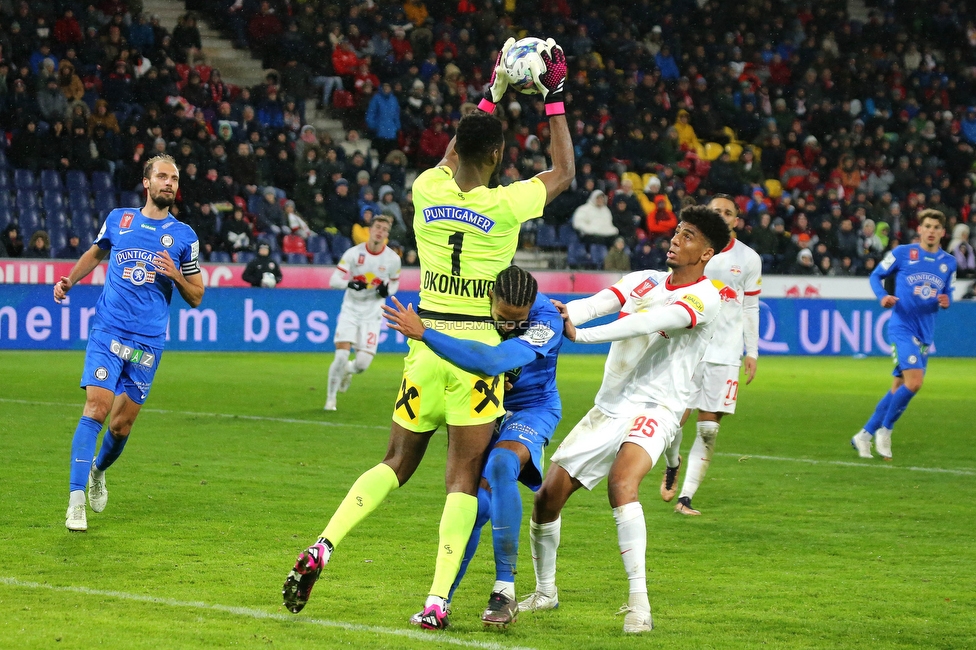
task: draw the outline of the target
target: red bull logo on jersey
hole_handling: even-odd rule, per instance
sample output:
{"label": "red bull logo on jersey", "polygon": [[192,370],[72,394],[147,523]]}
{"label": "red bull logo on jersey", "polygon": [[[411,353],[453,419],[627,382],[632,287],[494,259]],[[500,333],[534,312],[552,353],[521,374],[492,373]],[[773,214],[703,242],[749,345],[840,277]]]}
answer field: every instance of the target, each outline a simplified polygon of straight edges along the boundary
{"label": "red bull logo on jersey", "polygon": [[735,302],[738,298],[737,294],[735,290],[728,286],[724,286],[719,292],[721,299],[725,302]]}
{"label": "red bull logo on jersey", "polygon": [[121,218],[120,223],[120,228],[128,228],[131,226],[134,216],[134,212],[124,212]]}
{"label": "red bull logo on jersey", "polygon": [[493,228],[495,224],[495,220],[468,209],[456,206],[430,206],[422,210],[425,223],[430,223],[435,221],[448,220],[468,224],[486,233],[490,232]]}

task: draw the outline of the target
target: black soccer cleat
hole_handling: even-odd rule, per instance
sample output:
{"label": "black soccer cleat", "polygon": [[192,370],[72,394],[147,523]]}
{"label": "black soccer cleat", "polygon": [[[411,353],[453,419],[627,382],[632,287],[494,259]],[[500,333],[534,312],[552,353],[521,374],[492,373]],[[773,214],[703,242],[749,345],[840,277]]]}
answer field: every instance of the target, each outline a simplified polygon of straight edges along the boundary
{"label": "black soccer cleat", "polygon": [[312,589],[324,566],[328,563],[333,548],[322,539],[308,548],[299,555],[293,568],[286,578],[282,592],[284,606],[293,613],[298,614],[307,603]]}
{"label": "black soccer cleat", "polygon": [[666,466],[660,489],[660,493],[663,501],[669,502],[675,497],[677,481],[679,475],[682,462],[682,458],[679,454],[678,461],[678,465],[674,468]]}

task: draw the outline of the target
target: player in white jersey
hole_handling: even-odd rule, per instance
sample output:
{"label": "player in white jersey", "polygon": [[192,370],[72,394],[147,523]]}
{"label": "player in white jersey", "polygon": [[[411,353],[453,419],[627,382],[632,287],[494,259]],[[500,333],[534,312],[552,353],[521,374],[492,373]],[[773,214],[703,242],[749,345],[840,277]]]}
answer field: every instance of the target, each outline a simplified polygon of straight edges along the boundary
{"label": "player in white jersey", "polygon": [[[707,260],[728,244],[729,231],[717,213],[702,206],[684,208],[667,256],[671,272],[644,271],[629,274],[614,286],[588,298],[557,306],[564,313],[567,338],[580,343],[612,342],[601,387],[590,412],[578,423],[555,452],[541,489],[537,493],[529,532],[537,583],[536,591],[518,605],[521,611],[555,608],[559,604],[555,582],[555,562],[559,539],[561,510],[572,493],[582,486],[590,490],[608,476],[608,494],[617,527],[620,551],[630,583],[629,601],[618,613],[626,614],[623,628],[626,633],[639,633],[653,629],[645,576],[646,529],[641,505],[638,499],[640,483],[672,441],[692,392],[692,376],[706,348],[723,301],[736,299],[733,290],[703,276]],[[622,318],[605,325],[579,329],[574,326],[619,311]]]}
{"label": "player in white jersey", "polygon": [[[374,218],[370,227],[368,241],[348,249],[343,255],[330,280],[330,286],[335,289],[346,289],[340,313],[337,320],[334,339],[336,350],[335,358],[329,369],[328,392],[324,410],[336,411],[336,394],[347,390],[353,375],[363,372],[368,368],[376,352],[382,323],[382,307],[387,297],[395,294],[398,288],[401,265],[400,257],[385,244],[392,224],[392,218],[382,215]],[[357,354],[353,360],[349,360],[351,347]]]}
{"label": "player in white jersey", "polygon": [[[694,392],[681,421],[682,427],[693,410],[698,410],[695,441],[688,455],[686,473],[675,511],[685,515],[700,515],[700,511],[692,508],[691,500],[704,478],[714,452],[717,434],[723,414],[734,414],[739,386],[740,364],[744,367],[746,384],[751,383],[757,371],[759,327],[759,295],[761,291],[761,259],[756,252],[735,238],[734,227],[738,217],[738,208],[731,196],[718,193],[707,206],[718,213],[728,225],[732,237],[728,245],[705,266],[705,275],[734,289],[739,299],[724,306],[715,324],[713,337],[694,375]],[[661,486],[661,498],[668,503],[674,498],[681,459],[679,455],[675,466],[666,467]],[[681,427],[673,445],[679,448],[681,441]]]}

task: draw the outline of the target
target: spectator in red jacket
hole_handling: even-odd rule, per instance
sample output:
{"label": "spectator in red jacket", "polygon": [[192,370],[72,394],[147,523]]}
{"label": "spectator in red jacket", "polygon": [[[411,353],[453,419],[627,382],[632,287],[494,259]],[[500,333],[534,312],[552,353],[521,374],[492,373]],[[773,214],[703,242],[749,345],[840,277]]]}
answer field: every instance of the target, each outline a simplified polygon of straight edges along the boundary
{"label": "spectator in red jacket", "polygon": [[432,120],[430,126],[422,132],[419,147],[418,165],[421,169],[425,169],[434,165],[441,160],[448,147],[450,140],[450,136],[444,130],[444,122],[442,118],[438,117]]}
{"label": "spectator in red jacket", "polygon": [[398,26],[394,28],[393,37],[389,40],[394,57],[394,61],[398,63],[402,61],[407,52],[412,52],[412,47],[409,40],[406,38],[406,34],[403,27]]}
{"label": "spectator in red jacket", "polygon": [[450,32],[446,31],[442,34],[441,39],[437,41],[434,46],[434,52],[438,59],[443,59],[446,51],[452,53],[452,60],[457,58],[458,52],[456,45],[452,41]]}
{"label": "spectator in red jacket", "polygon": [[649,238],[653,240],[659,237],[671,237],[678,224],[678,220],[673,210],[669,209],[667,199],[662,195],[658,195],[647,217],[647,230]]}
{"label": "spectator in red jacket", "polygon": [[79,22],[74,16],[73,9],[69,8],[65,10],[63,17],[56,21],[54,29],[54,37],[57,42],[66,46],[80,44],[83,40],[83,34]]}
{"label": "spectator in red jacket", "polygon": [[335,74],[343,78],[344,83],[351,88],[353,79],[361,62],[349,41],[344,39],[333,49],[332,59],[333,67]]}

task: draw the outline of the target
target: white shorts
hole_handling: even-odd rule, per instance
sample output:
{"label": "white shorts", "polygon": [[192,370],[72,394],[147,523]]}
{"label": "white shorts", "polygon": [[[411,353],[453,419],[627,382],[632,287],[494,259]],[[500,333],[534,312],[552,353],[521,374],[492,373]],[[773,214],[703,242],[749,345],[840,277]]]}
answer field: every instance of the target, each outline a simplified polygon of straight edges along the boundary
{"label": "white shorts", "polygon": [[702,412],[734,414],[735,410],[739,383],[740,366],[715,364],[702,361],[697,367],[692,379],[693,389],[691,400],[688,408],[698,410]]}
{"label": "white shorts", "polygon": [[334,339],[335,343],[345,342],[350,343],[357,352],[366,352],[375,355],[377,349],[382,323],[382,317],[363,318],[358,314],[345,310],[341,310],[336,323]]}
{"label": "white shorts", "polygon": [[640,413],[626,417],[613,417],[594,406],[565,438],[551,458],[551,462],[559,465],[590,491],[609,473],[618,451],[626,441],[640,445],[650,456],[653,464],[673,441],[680,422],[670,410],[659,406],[650,406]]}

